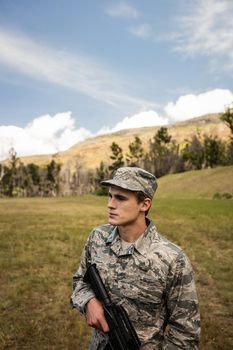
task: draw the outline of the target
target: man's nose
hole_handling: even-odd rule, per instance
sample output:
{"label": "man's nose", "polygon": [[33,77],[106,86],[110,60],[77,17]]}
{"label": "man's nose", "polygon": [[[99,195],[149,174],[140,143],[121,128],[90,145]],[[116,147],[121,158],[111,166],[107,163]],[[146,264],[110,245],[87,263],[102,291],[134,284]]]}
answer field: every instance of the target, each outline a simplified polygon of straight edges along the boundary
{"label": "man's nose", "polygon": [[115,206],[115,201],[113,197],[111,198],[109,198],[108,203],[108,208],[115,208],[116,204]]}

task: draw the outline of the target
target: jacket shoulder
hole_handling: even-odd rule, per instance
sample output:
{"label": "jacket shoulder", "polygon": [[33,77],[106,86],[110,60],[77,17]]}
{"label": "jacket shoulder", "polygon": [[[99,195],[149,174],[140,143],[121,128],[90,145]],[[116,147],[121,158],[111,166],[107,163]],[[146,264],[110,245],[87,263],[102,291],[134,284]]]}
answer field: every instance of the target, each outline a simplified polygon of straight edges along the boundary
{"label": "jacket shoulder", "polygon": [[176,244],[172,242],[164,236],[157,232],[156,231],[156,235],[154,235],[154,240],[152,243],[151,241],[152,245],[154,252],[154,253],[158,254],[162,260],[166,261],[169,265],[173,263],[177,260],[186,258],[186,255],[182,248],[180,247]]}
{"label": "jacket shoulder", "polygon": [[93,229],[91,233],[91,239],[93,240],[97,239],[101,239],[105,241],[106,241],[115,228],[115,226],[108,224],[104,224],[99,226],[98,226]]}

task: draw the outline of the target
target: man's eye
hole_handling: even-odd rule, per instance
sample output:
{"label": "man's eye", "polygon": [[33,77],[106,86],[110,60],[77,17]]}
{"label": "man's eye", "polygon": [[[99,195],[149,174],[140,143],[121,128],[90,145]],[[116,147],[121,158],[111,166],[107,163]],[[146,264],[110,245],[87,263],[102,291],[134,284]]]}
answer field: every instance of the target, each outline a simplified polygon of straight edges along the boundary
{"label": "man's eye", "polygon": [[127,198],[123,196],[118,196],[118,198],[117,196],[118,200],[123,201],[127,200]]}

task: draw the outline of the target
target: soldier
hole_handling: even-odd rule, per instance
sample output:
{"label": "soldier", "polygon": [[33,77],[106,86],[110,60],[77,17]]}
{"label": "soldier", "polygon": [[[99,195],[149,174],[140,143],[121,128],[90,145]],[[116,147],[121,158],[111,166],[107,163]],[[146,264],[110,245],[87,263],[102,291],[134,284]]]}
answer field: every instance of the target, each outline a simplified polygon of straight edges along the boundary
{"label": "soldier", "polygon": [[95,228],[90,235],[83,250],[80,266],[73,279],[73,293],[71,298],[73,306],[85,314],[88,325],[94,328],[93,334],[89,349],[108,349],[108,325],[105,318],[102,304],[96,298],[89,285],[83,282],[83,277],[89,265],[95,263],[113,302],[122,305],[127,311],[130,319],[140,339],[142,350],[174,350],[179,349],[194,350],[198,349],[200,333],[200,319],[193,272],[189,259],[181,249],[158,233],[152,220],[148,219],[147,215],[152,203],[152,199],[157,187],[156,177],[141,168],[133,167],[122,167],[117,170],[113,178],[101,183],[109,188],[108,213],[108,224]]}

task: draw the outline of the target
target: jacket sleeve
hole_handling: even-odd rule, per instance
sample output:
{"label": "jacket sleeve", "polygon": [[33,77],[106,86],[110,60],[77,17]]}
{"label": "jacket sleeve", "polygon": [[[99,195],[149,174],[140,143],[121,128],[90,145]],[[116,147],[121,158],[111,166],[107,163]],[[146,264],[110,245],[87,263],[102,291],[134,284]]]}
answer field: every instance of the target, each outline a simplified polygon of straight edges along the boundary
{"label": "jacket sleeve", "polygon": [[83,277],[87,269],[88,264],[91,260],[90,253],[90,243],[92,234],[91,234],[86,243],[83,250],[81,257],[80,265],[76,273],[74,274],[73,279],[73,292],[71,296],[71,305],[75,308],[79,309],[80,312],[83,313],[85,312],[85,306],[89,300],[96,296],[90,287],[89,284],[83,282]]}
{"label": "jacket sleeve", "polygon": [[168,284],[166,300],[167,304],[168,320],[162,350],[173,350],[182,349],[197,350],[199,345],[200,333],[200,318],[198,301],[197,296],[191,263],[185,254],[181,252],[172,266],[170,270],[168,278],[169,284]]}

